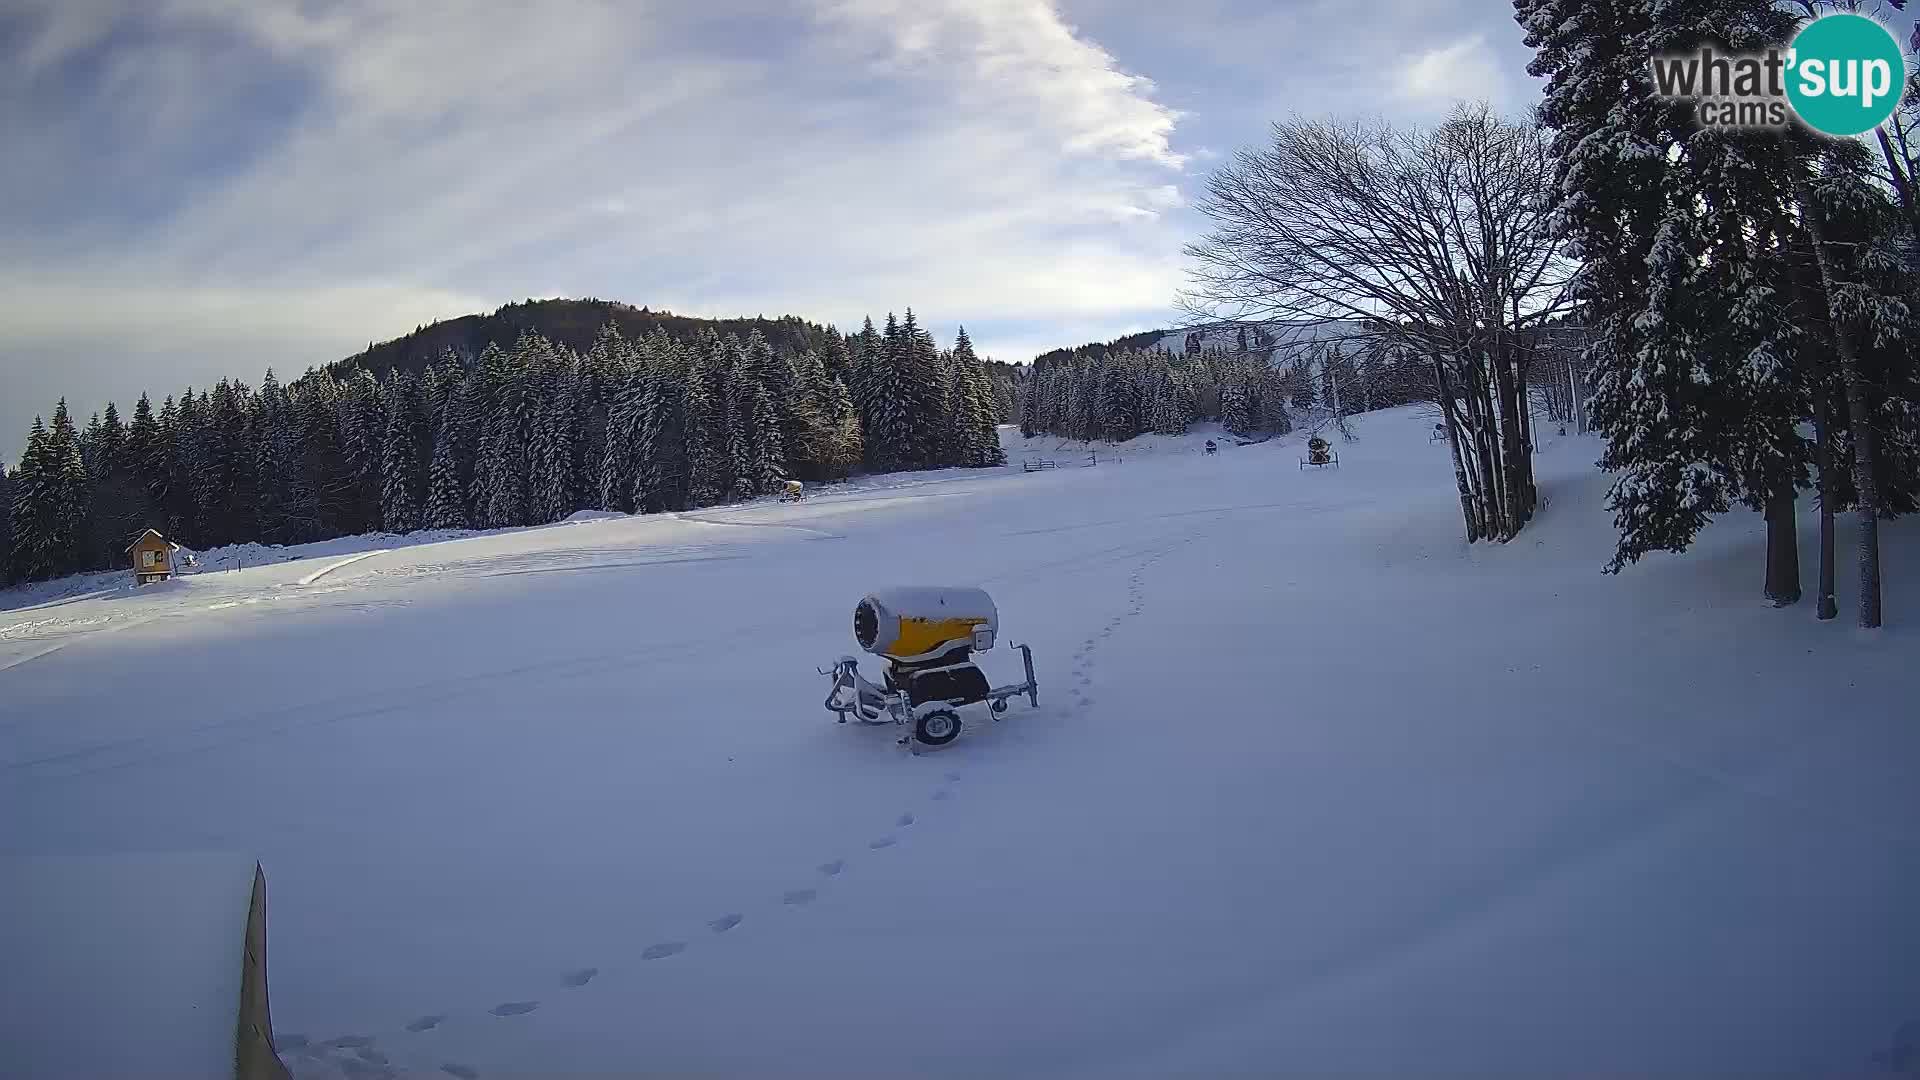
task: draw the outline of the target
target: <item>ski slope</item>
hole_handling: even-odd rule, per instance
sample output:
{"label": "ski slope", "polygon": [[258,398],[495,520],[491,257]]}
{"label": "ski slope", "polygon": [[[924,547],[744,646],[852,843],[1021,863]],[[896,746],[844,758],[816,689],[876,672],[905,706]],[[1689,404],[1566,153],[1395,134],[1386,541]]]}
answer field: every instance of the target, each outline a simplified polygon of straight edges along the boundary
{"label": "ski slope", "polygon": [[[297,1076],[1129,1077],[1271,1075],[1869,1075],[1920,1070],[1919,668],[1912,522],[1885,529],[1890,627],[1872,637],[1838,623],[1760,604],[1759,521],[1737,514],[1710,527],[1696,551],[1602,576],[1612,541],[1595,441],[1563,437],[1538,457],[1548,507],[1513,545],[1463,546],[1448,460],[1413,409],[1364,416],[1338,470],[1299,470],[1297,437],[1202,456],[1183,443],[1084,469],[1043,439],[1060,470],[942,471],[822,494],[805,502],[575,523],[382,550],[299,583],[352,550],[0,615],[0,856],[228,849],[259,857],[269,878],[272,1008],[283,1055]],[[996,726],[976,707],[951,748],[909,757],[888,728],[833,725],[816,669],[851,651],[850,611],[864,591],[888,583],[980,583],[997,599],[1003,640],[1034,646],[1041,708],[1018,705]],[[979,658],[995,682],[1012,681],[1019,655],[1002,646]]]}

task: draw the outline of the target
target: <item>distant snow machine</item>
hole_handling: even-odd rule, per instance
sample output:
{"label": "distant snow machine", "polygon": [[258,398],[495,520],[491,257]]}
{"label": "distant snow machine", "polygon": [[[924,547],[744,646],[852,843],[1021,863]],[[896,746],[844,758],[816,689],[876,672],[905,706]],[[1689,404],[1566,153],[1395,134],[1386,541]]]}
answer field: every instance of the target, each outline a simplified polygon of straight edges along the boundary
{"label": "distant snow machine", "polygon": [[819,669],[834,680],[824,704],[844,724],[851,715],[865,723],[911,725],[911,732],[898,740],[918,754],[922,746],[944,746],[958,737],[962,726],[959,708],[985,701],[996,723],[1008,708],[1008,699],[1024,694],[1037,708],[1037,687],[1029,645],[1014,645],[1022,653],[1026,681],[995,688],[971,658],[973,652],[992,649],[997,635],[997,608],[989,595],[978,587],[895,587],[867,594],[854,609],[853,634],[863,650],[882,657],[887,665],[882,686],[865,680],[855,657],[843,654],[831,669]]}
{"label": "distant snow machine", "polygon": [[1210,456],[1217,454],[1217,444],[1210,439],[1205,442],[1205,454]]}
{"label": "distant snow machine", "polygon": [[1301,470],[1309,466],[1322,468],[1332,465],[1337,467],[1339,463],[1337,453],[1333,452],[1328,441],[1316,434],[1307,441],[1308,456],[1300,461]]}
{"label": "distant snow machine", "polygon": [[804,498],[802,482],[795,480],[785,480],[783,484],[779,496],[779,501],[786,502],[799,501]]}

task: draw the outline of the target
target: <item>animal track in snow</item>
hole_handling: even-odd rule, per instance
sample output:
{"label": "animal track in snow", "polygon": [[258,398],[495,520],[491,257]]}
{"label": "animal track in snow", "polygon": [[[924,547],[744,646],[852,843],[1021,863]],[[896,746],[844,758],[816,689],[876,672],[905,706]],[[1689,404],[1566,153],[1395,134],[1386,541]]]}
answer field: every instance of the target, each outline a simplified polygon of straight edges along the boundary
{"label": "animal track in snow", "polygon": [[587,967],[570,972],[563,976],[563,983],[570,987],[579,987],[587,985],[599,973],[599,969],[592,967]]}
{"label": "animal track in snow", "polygon": [[356,1049],[355,1054],[361,1060],[370,1064],[379,1065],[389,1064],[389,1060],[385,1054],[370,1046],[364,1046]]}
{"label": "animal track in snow", "polygon": [[442,1071],[461,1080],[477,1080],[479,1074],[476,1069],[462,1064],[448,1063],[440,1066]]}
{"label": "animal track in snow", "polygon": [[448,1018],[445,1014],[432,1014],[420,1017],[408,1023],[405,1027],[407,1031],[415,1033],[423,1032],[434,1028]]}
{"label": "animal track in snow", "polygon": [[328,1040],[321,1045],[328,1048],[344,1048],[355,1049],[372,1045],[373,1040],[367,1036],[349,1035]]}
{"label": "animal track in snow", "polygon": [[936,801],[945,801],[951,798],[951,792],[944,788],[937,789],[932,793],[931,798]]}
{"label": "animal track in snow", "polygon": [[869,847],[876,850],[887,848],[894,846],[897,842],[896,838],[889,836],[885,836],[870,842]]}
{"label": "animal track in snow", "polygon": [[298,1033],[288,1033],[275,1037],[276,1048],[282,1050],[298,1050],[308,1046],[310,1040],[306,1035]]}
{"label": "animal track in snow", "polygon": [[669,957],[684,951],[686,945],[682,942],[664,942],[648,946],[642,953],[642,958],[646,960],[654,960]]}
{"label": "animal track in snow", "polygon": [[944,774],[944,780],[951,782],[958,782],[961,778],[961,774],[956,771],[949,771]]}
{"label": "animal track in snow", "polygon": [[803,906],[812,902],[817,898],[817,890],[810,888],[788,890],[783,896],[783,903],[789,906]]}
{"label": "animal track in snow", "polygon": [[390,1066],[371,1062],[355,1057],[337,1059],[336,1064],[350,1077],[374,1080],[395,1080],[397,1073]]}
{"label": "animal track in snow", "polygon": [[897,825],[901,827],[905,827],[913,825],[916,819],[910,811],[902,814],[897,821]]}
{"label": "animal track in snow", "polygon": [[845,865],[844,860],[832,860],[817,867],[818,871],[823,875],[831,877],[838,876],[843,870]]}
{"label": "animal track in snow", "polygon": [[707,925],[712,932],[717,934],[724,933],[740,924],[743,920],[743,915],[736,913],[729,913],[710,921]]}
{"label": "animal track in snow", "polygon": [[539,1007],[539,1001],[520,1001],[518,1002],[508,1002],[497,1005],[490,1010],[491,1014],[498,1017],[502,1017],[522,1015],[533,1011]]}

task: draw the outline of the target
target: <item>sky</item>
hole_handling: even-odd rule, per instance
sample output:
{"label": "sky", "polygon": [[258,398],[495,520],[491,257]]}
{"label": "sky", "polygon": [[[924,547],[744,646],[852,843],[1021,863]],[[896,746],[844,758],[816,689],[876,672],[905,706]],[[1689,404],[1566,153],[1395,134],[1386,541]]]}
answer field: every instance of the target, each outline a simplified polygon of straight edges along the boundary
{"label": "sky", "polygon": [[1189,205],[1215,163],[1292,114],[1432,122],[1463,97],[1519,112],[1539,97],[1507,0],[586,0],[129,0],[9,0],[0,10],[0,461],[16,459],[29,423],[65,395],[79,423],[113,399],[126,416],[142,389],[159,399],[230,375],[255,385],[269,366],[286,378],[430,322],[533,297],[592,296],[699,316],[791,314],[847,327],[909,307],[944,342],[964,323],[981,353],[1005,360],[1170,324],[1185,244],[1202,230]]}

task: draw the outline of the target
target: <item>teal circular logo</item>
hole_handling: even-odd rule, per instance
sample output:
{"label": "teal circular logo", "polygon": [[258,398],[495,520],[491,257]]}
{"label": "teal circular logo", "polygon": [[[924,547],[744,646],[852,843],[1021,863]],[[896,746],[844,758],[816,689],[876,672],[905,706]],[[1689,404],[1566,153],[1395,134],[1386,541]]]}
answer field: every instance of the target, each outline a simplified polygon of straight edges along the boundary
{"label": "teal circular logo", "polygon": [[1871,130],[1890,118],[1905,89],[1905,68],[1901,49],[1895,37],[1877,21],[1857,14],[1839,13],[1819,17],[1802,28],[1793,41],[1786,88],[1790,103],[1801,119],[1813,129],[1832,136],[1854,136]]}

